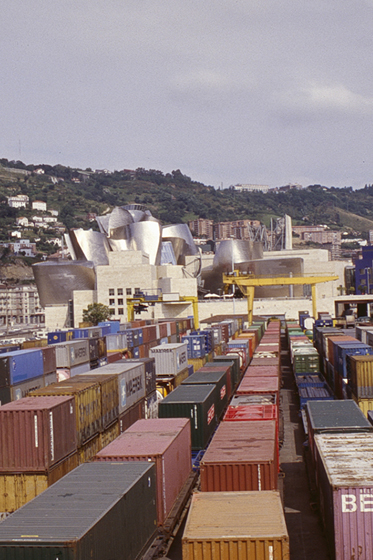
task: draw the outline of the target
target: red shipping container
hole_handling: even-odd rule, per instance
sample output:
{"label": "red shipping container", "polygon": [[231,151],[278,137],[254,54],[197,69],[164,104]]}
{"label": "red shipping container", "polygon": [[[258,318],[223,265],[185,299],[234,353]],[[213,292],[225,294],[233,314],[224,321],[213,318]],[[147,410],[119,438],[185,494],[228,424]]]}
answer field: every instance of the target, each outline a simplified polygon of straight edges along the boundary
{"label": "red shipping container", "polygon": [[279,358],[277,357],[264,357],[258,358],[260,357],[254,357],[250,363],[250,366],[262,366],[260,367],[267,366],[277,366],[279,369]]}
{"label": "red shipping container", "polygon": [[191,436],[189,419],[182,418],[150,419],[137,422],[96,455],[94,461],[153,461],[156,465],[157,491],[157,514],[158,524],[162,525],[169,514],[176,499],[189,476],[191,469]]}
{"label": "red shipping container", "polygon": [[77,450],[75,398],[68,396],[43,396],[41,397],[28,397],[0,406],[0,472],[44,472]]}
{"label": "red shipping container", "polygon": [[108,364],[111,363],[113,363],[122,359],[123,358],[123,354],[120,352],[113,352],[107,354],[107,360]]}
{"label": "red shipping container", "polygon": [[272,365],[268,366],[264,365],[252,365],[250,364],[246,370],[244,376],[257,377],[274,377],[279,375],[279,366]]}
{"label": "red shipping container", "polygon": [[245,394],[258,394],[271,393],[276,394],[278,403],[279,384],[279,380],[278,376],[274,377],[265,377],[256,378],[248,376],[244,376],[241,381],[241,382],[236,391],[236,395]]}
{"label": "red shipping container", "polygon": [[264,421],[222,422],[218,427],[201,461],[200,466],[201,492],[273,490],[277,489],[278,467],[276,421]]}
{"label": "red shipping container", "polygon": [[122,433],[126,430],[137,421],[141,419],[145,419],[145,406],[146,398],[144,398],[127,410],[120,415],[118,419],[119,429],[120,433]]}
{"label": "red shipping container", "polygon": [[239,340],[242,337],[246,338],[249,337],[253,338],[253,349],[254,351],[259,342],[258,334],[257,330],[253,331],[247,331],[243,330],[238,336]]}
{"label": "red shipping container", "polygon": [[154,325],[150,325],[143,327],[142,331],[143,335],[143,343],[146,344],[148,343],[156,340],[156,326]]}
{"label": "red shipping container", "polygon": [[326,356],[329,360],[333,367],[335,366],[334,361],[334,347],[335,343],[337,344],[340,342],[346,341],[357,342],[357,339],[353,337],[348,335],[342,336],[336,335],[338,336],[332,336],[328,337],[327,341],[328,345],[328,356]]}

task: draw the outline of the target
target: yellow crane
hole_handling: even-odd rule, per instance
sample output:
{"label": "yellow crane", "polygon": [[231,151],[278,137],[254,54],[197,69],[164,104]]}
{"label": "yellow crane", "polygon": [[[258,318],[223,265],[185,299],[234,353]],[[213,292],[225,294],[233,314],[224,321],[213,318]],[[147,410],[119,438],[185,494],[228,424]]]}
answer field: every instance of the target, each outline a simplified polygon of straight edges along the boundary
{"label": "yellow crane", "polygon": [[195,329],[199,329],[198,296],[179,296],[178,300],[172,301],[164,301],[162,295],[154,296],[148,296],[144,294],[135,294],[133,298],[127,298],[127,305],[128,321],[134,321],[135,311],[137,310],[141,311],[141,305],[145,311],[147,305],[158,302],[175,304],[192,303],[193,310],[194,324]]}
{"label": "yellow crane", "polygon": [[320,283],[338,280],[340,276],[332,275],[312,275],[302,274],[290,276],[279,276],[267,277],[241,273],[239,270],[234,270],[234,272],[229,274],[223,274],[223,282],[226,289],[231,285],[236,285],[247,299],[248,311],[248,322],[252,325],[253,313],[253,307],[255,287],[287,285],[311,285],[312,293],[312,305],[314,319],[317,315],[317,304],[316,285]]}

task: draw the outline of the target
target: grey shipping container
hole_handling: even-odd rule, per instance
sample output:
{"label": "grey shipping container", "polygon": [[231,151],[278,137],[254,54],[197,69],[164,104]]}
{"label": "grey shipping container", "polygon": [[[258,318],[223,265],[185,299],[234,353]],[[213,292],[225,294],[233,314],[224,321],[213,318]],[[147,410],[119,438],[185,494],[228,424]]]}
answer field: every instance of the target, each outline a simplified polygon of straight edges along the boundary
{"label": "grey shipping container", "polygon": [[181,417],[190,418],[191,432],[192,450],[200,450],[205,448],[218,423],[216,412],[216,408],[217,390],[216,385],[180,385],[163,399],[158,404],[158,418],[164,418]]}
{"label": "grey shipping container", "polygon": [[174,344],[162,344],[150,349],[150,357],[155,358],[156,374],[159,375],[175,375],[187,367],[188,362],[187,351],[188,343],[178,343]]}
{"label": "grey shipping container", "polygon": [[145,358],[128,359],[127,363],[140,363],[138,362],[144,363],[146,396],[152,394],[156,389],[156,379],[155,360],[154,358],[149,357]]}
{"label": "grey shipping container", "polygon": [[125,360],[121,360],[114,363],[103,366],[97,370],[95,370],[96,373],[102,375],[116,375],[118,378],[119,404],[119,416],[145,397],[145,373],[143,363],[136,363]]}
{"label": "grey shipping container", "polygon": [[43,356],[43,371],[44,375],[46,375],[56,371],[56,350],[55,346],[51,345],[47,346],[41,348]]}
{"label": "grey shipping container", "polygon": [[[39,377],[26,381],[16,385],[4,387],[0,387],[0,406],[10,402],[17,400],[27,396],[29,392],[40,388],[45,386],[44,376],[39,376]],[[53,382],[57,381],[55,377]]]}
{"label": "grey shipping container", "polygon": [[154,536],[157,526],[155,464],[146,462],[86,463],[75,469],[0,524],[0,556],[2,560],[36,560],[135,560],[141,556]]}
{"label": "grey shipping container", "polygon": [[56,364],[57,368],[72,368],[78,365],[89,362],[89,344],[88,339],[78,339],[72,341],[56,344]]}
{"label": "grey shipping container", "polygon": [[241,377],[240,364],[240,360],[239,356],[236,356],[233,354],[229,355],[220,355],[213,358],[213,362],[233,362],[232,371],[232,391],[237,386],[239,381]]}
{"label": "grey shipping container", "polygon": [[369,560],[373,559],[373,473],[371,465],[373,464],[373,434],[363,433],[351,434],[315,434],[315,441],[317,460],[316,480],[319,494],[320,511],[331,552],[334,560],[350,560],[354,558]]}
{"label": "grey shipping container", "polygon": [[217,371],[205,371],[203,367],[182,381],[182,385],[216,385],[217,389],[216,412],[218,418],[220,419],[228,403],[227,373],[228,369],[224,367],[225,372],[218,368]]}

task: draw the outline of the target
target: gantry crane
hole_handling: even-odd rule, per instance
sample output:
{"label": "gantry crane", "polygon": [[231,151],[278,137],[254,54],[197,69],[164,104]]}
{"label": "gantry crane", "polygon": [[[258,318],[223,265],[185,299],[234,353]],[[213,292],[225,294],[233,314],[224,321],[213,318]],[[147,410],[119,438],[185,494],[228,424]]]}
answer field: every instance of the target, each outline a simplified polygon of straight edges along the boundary
{"label": "gantry crane", "polygon": [[134,317],[135,311],[139,311],[147,309],[147,305],[156,303],[160,302],[165,303],[179,304],[192,303],[193,310],[194,324],[195,329],[199,329],[198,300],[198,296],[178,296],[178,299],[171,301],[167,299],[166,302],[161,295],[154,296],[152,295],[149,296],[141,292],[139,294],[135,294],[133,298],[127,298],[127,305],[128,321],[133,321]]}
{"label": "gantry crane", "polygon": [[317,315],[317,306],[316,285],[320,283],[338,280],[340,276],[332,275],[312,275],[302,274],[290,276],[279,276],[267,277],[241,273],[238,269],[233,272],[229,274],[223,274],[223,282],[226,289],[231,285],[236,285],[247,299],[248,311],[248,322],[252,325],[253,313],[253,307],[255,287],[287,285],[311,285],[312,293],[312,306],[314,319]]}

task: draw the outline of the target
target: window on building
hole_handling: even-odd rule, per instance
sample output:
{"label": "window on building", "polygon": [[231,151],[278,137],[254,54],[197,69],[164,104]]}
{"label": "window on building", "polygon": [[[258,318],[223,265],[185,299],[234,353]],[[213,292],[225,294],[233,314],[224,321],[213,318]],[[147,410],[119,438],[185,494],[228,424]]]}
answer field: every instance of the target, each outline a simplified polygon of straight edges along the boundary
{"label": "window on building", "polygon": [[118,315],[124,315],[124,309],[122,308],[118,308]]}
{"label": "window on building", "polygon": [[126,295],[128,296],[132,295],[132,290],[131,288],[127,288],[126,291]]}
{"label": "window on building", "polygon": [[115,309],[114,308],[110,308],[109,310],[112,315],[115,315]]}
{"label": "window on building", "polygon": [[119,288],[118,287],[117,292],[118,297],[119,295],[123,295],[123,288]]}
{"label": "window on building", "polygon": [[115,299],[109,299],[109,305],[115,305]]}
{"label": "window on building", "polygon": [[123,300],[124,299],[120,298],[118,300],[118,306],[122,306],[123,304]]}
{"label": "window on building", "polygon": [[109,296],[113,296],[115,295],[115,291],[114,288],[110,288],[109,291]]}

